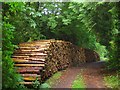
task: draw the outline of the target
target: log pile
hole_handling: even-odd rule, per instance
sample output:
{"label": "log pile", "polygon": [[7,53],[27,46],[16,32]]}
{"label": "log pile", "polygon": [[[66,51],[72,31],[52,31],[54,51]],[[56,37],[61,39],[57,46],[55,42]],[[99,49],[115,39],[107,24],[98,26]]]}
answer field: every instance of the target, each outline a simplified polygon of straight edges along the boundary
{"label": "log pile", "polygon": [[15,67],[17,68],[17,72],[19,72],[22,76],[24,80],[25,81],[20,83],[25,84],[32,84],[32,82],[36,80],[36,78],[40,81],[44,81],[44,80],[52,75],[56,72],[60,70],[64,69],[70,66],[79,66],[79,64],[89,62],[98,61],[99,59],[99,57],[97,53],[91,50],[78,47],[69,42],[65,42],[65,41],[50,39],[52,40],[43,40],[30,42],[24,43],[19,44],[19,48],[15,51],[13,56],[12,57],[12,58],[15,63]]}

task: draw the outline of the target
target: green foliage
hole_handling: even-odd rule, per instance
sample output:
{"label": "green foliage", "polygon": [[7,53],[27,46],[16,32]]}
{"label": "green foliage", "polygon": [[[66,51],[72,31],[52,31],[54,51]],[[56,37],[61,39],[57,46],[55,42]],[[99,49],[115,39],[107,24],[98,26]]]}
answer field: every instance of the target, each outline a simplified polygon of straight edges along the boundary
{"label": "green foliage", "polygon": [[[16,44],[20,43],[21,42],[25,42],[29,41],[38,40],[42,38],[45,38],[45,36],[40,33],[39,28],[35,27],[37,26],[37,22],[36,24],[35,19],[39,18],[41,17],[41,13],[40,12],[36,12],[36,10],[28,5],[27,3],[22,3],[14,2],[16,3],[10,2],[12,3],[4,3],[3,6],[4,11],[3,15],[4,13],[7,17],[8,16],[10,17],[6,20],[10,23],[15,27],[14,36],[13,43]],[[19,35],[19,39],[18,37]]]}
{"label": "green foliage", "polygon": [[120,80],[117,74],[117,76],[110,75],[112,76],[108,76],[104,77],[105,82],[107,87],[110,88],[116,88],[114,89],[118,88],[119,89],[120,84]]}
{"label": "green foliage", "polygon": [[41,84],[40,88],[50,88],[50,85],[46,83],[42,84]]}
{"label": "green foliage", "polygon": [[120,33],[119,31],[120,27],[120,19],[119,18],[120,12],[119,7],[120,9],[119,3],[111,3],[109,4],[113,7],[108,11],[112,14],[112,27],[111,34],[112,32],[111,41],[108,43],[110,44],[109,48],[110,46],[109,51],[109,59],[110,59],[108,63],[108,69],[112,69],[119,70],[120,66],[119,61],[120,63],[119,52],[120,49],[119,46],[120,37],[119,39]]}
{"label": "green foliage", "polygon": [[8,9],[12,12],[17,13],[19,11],[20,11],[25,8],[24,5],[24,3],[19,2],[21,3],[14,2],[13,3],[9,3],[10,8]]}
{"label": "green foliage", "polygon": [[19,75],[14,71],[13,62],[11,58],[12,52],[13,54],[14,45],[12,44],[13,34],[14,28],[11,24],[4,22],[3,23],[3,46],[2,51],[3,49],[2,56],[2,67],[3,65],[2,72],[3,70],[2,74],[3,73],[2,75],[3,79],[2,77],[3,81],[3,88],[18,88],[19,84],[18,86],[17,82],[22,80],[20,76],[21,75]]}
{"label": "green foliage", "polygon": [[81,75],[78,75],[75,80],[74,80],[72,84],[72,88],[80,88],[84,90],[85,86],[86,87],[84,83],[83,78]]}
{"label": "green foliage", "polygon": [[20,75],[16,73],[13,64],[14,66],[13,60],[12,62],[11,56],[13,53],[14,48],[14,44],[12,43],[13,37],[14,39],[13,33],[15,29],[16,28],[7,21],[9,18],[9,16],[5,16],[2,18],[4,18],[3,22],[3,26],[2,28],[3,30],[2,35],[3,33],[2,37],[3,36],[2,40],[3,44],[2,49],[2,74],[3,72],[2,77],[2,82],[3,80],[2,85],[3,89],[10,88],[22,88],[23,86],[18,84],[17,82],[23,81],[22,80],[22,79]]}
{"label": "green foliage", "polygon": [[40,87],[40,82],[37,77],[36,79],[33,83],[33,88],[35,89],[39,89]]}
{"label": "green foliage", "polygon": [[[31,41],[36,40],[43,39],[47,38],[47,39],[51,38],[60,39],[72,42],[73,43],[82,47],[89,48],[94,50],[96,47],[95,43],[96,44],[97,43],[95,34],[94,34],[92,30],[94,25],[95,25],[92,20],[92,16],[94,12],[93,9],[94,10],[96,3],[95,4],[91,3],[81,4],[83,3],[60,3],[50,2],[52,3],[46,2],[48,3],[23,3],[19,4],[22,5],[17,10],[15,9],[16,14],[11,14],[10,12],[14,13],[13,11],[18,5],[18,3],[10,3],[8,4],[9,6],[7,12],[8,13],[10,17],[9,19],[10,23],[16,27],[14,34],[14,44],[17,44],[21,42]],[[10,7],[13,10],[9,9]],[[16,37],[20,36],[19,37],[19,38]],[[23,8],[25,9],[20,9]],[[37,9],[36,7],[37,5]],[[91,10],[92,12],[90,12]],[[89,13],[89,17],[88,15]],[[15,22],[12,22],[13,21]]]}
{"label": "green foliage", "polygon": [[106,46],[102,45],[99,44],[101,43],[97,43],[95,44],[96,46],[96,52],[99,53],[100,57],[100,60],[104,60],[108,61],[108,49],[107,51]]}

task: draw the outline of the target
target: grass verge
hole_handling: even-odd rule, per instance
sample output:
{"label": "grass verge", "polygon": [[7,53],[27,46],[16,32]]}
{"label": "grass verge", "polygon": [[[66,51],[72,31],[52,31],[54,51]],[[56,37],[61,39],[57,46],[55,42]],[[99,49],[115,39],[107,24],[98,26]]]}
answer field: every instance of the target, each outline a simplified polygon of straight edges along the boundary
{"label": "grass verge", "polygon": [[119,89],[120,87],[120,77],[119,79],[118,75],[108,75],[110,76],[105,76],[104,79],[105,83],[108,88],[114,88],[112,89],[117,88]]}
{"label": "grass verge", "polygon": [[62,71],[60,71],[56,73],[51,77],[44,83],[41,85],[41,88],[50,88],[55,84],[62,74]]}
{"label": "grass verge", "polygon": [[84,89],[86,87],[82,76],[81,75],[77,75],[76,79],[74,80],[72,84],[72,88],[79,88]]}

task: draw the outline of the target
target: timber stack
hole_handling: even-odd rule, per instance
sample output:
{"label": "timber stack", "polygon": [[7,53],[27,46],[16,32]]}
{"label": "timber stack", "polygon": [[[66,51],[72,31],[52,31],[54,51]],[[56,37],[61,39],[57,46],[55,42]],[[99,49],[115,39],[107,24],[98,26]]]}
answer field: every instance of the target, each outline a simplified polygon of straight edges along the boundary
{"label": "timber stack", "polygon": [[45,79],[50,77],[51,76],[56,72],[60,70],[66,69],[67,67],[72,66],[78,66],[82,63],[97,61],[99,61],[99,55],[94,51],[87,49],[81,48],[72,44],[72,43],[60,40],[57,40],[52,39],[48,40],[43,40],[30,42],[22,43],[18,45],[19,47],[14,53],[12,57],[13,61],[15,62],[15,66],[17,70],[18,73],[20,73],[24,80],[24,82],[19,82],[22,84],[33,84],[33,83],[37,78],[41,83],[41,81],[45,81]]}

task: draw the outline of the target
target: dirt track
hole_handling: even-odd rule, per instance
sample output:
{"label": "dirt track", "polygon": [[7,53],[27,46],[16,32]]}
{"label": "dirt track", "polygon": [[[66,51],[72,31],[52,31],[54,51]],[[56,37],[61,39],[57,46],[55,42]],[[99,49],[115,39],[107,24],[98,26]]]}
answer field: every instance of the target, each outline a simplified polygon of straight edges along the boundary
{"label": "dirt track", "polygon": [[75,79],[77,75],[81,73],[82,76],[84,80],[86,87],[87,88],[105,88],[105,85],[103,81],[103,73],[101,72],[104,67],[104,62],[100,61],[99,62],[95,62],[83,64],[81,66],[77,67],[72,67],[65,70],[60,78],[57,82],[52,88],[71,88],[72,83]]}

